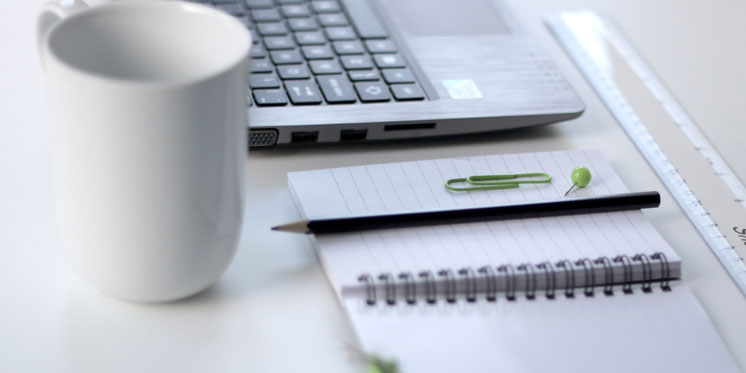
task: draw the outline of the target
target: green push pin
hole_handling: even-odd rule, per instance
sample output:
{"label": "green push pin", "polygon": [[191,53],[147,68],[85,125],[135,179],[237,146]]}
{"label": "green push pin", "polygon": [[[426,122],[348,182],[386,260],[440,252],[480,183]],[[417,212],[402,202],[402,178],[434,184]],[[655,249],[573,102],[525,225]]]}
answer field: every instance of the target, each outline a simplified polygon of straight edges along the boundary
{"label": "green push pin", "polygon": [[591,180],[591,174],[589,170],[585,167],[577,167],[572,170],[571,176],[571,180],[573,183],[571,187],[567,191],[563,196],[567,196],[575,187],[582,188],[588,185]]}

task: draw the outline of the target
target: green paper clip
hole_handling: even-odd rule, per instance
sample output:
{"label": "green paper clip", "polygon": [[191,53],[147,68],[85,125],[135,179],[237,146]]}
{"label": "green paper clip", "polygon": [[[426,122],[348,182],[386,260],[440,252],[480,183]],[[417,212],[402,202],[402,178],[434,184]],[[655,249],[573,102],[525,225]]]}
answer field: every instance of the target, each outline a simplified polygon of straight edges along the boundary
{"label": "green paper clip", "polygon": [[[545,173],[525,173],[523,174],[487,175],[476,175],[465,178],[458,178],[450,179],[445,182],[445,186],[448,190],[455,191],[468,191],[487,190],[502,189],[517,188],[522,184],[542,184],[551,182],[551,176]],[[467,187],[458,187],[451,184],[464,183],[471,185]],[[523,180],[515,180],[523,178],[532,178],[535,177],[541,177],[541,179]]]}

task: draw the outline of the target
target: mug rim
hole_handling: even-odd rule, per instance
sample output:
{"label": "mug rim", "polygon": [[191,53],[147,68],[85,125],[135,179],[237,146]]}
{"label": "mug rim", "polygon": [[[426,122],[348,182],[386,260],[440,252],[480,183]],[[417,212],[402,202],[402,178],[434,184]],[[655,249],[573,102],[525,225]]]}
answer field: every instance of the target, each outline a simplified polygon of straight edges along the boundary
{"label": "mug rim", "polygon": [[[213,79],[228,72],[247,59],[252,42],[250,34],[240,22],[232,16],[207,6],[200,4],[181,1],[159,1],[133,0],[135,1],[116,2],[99,5],[88,8],[64,18],[59,22],[51,27],[44,41],[47,59],[52,59],[68,70],[86,78],[131,86],[152,87],[173,87],[186,86]],[[82,68],[60,56],[55,51],[51,43],[55,33],[65,24],[81,18],[94,17],[100,14],[110,12],[118,12],[122,9],[136,9],[145,7],[160,8],[170,8],[177,9],[182,12],[188,12],[221,19],[241,34],[245,41],[242,45],[235,46],[236,54],[228,62],[222,63],[217,67],[199,74],[195,77],[160,80],[140,80],[106,74]]]}

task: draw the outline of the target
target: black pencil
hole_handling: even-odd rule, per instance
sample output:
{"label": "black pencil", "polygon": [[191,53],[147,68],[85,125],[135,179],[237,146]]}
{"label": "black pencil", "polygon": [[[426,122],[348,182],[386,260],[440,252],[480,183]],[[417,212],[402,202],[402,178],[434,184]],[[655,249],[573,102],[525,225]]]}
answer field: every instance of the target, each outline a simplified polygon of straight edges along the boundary
{"label": "black pencil", "polygon": [[293,223],[273,227],[272,230],[300,233],[315,234],[344,232],[377,229],[394,228],[481,221],[485,221],[595,213],[634,210],[660,207],[660,194],[654,190],[649,192],[629,193],[594,197],[552,200],[537,202],[528,202],[496,206],[485,206],[457,209],[440,209],[384,214],[358,215],[345,217],[298,221]]}

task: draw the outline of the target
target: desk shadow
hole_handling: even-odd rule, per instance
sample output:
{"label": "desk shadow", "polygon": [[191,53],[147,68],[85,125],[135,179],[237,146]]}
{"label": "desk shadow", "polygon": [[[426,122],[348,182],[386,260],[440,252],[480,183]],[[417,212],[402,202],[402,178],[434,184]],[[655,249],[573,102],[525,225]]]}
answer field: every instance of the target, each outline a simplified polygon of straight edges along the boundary
{"label": "desk shadow", "polygon": [[475,134],[452,135],[446,136],[409,139],[379,140],[364,142],[343,142],[283,145],[269,148],[259,148],[251,150],[251,157],[294,156],[298,154],[317,153],[334,153],[358,151],[381,151],[400,150],[404,146],[422,148],[451,147],[492,143],[497,144],[519,140],[523,141],[543,139],[556,137],[558,132],[557,123],[543,125]]}

